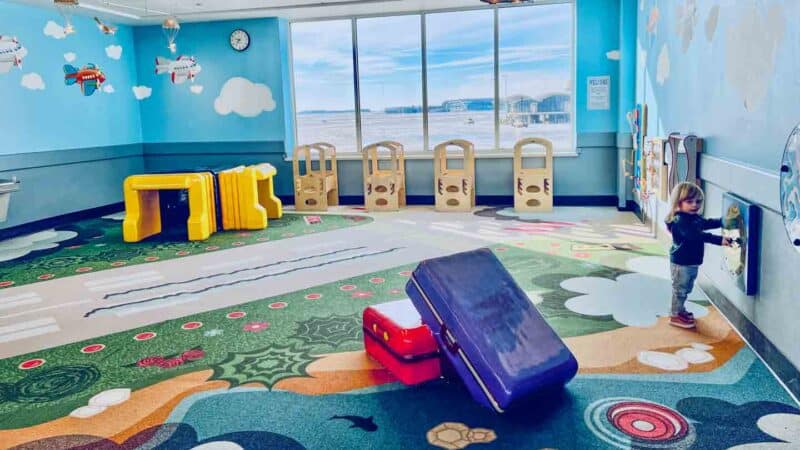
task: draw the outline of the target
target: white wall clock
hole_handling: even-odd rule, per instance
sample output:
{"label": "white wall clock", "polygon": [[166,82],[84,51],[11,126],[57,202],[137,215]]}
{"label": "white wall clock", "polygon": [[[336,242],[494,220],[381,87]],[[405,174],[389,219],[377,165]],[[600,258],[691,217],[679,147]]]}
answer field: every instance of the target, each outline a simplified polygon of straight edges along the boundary
{"label": "white wall clock", "polygon": [[240,29],[236,29],[231,33],[230,38],[230,44],[233,49],[240,52],[245,51],[249,47],[250,43],[250,35],[244,30]]}

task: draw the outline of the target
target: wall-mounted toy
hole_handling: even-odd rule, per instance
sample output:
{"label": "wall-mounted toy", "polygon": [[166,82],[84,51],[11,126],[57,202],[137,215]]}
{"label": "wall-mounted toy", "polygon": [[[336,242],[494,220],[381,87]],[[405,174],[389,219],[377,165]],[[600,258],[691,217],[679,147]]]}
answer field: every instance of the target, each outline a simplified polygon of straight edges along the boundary
{"label": "wall-mounted toy", "polygon": [[[397,211],[401,207],[406,205],[405,167],[404,150],[402,144],[392,141],[384,141],[366,146],[363,150],[363,172],[365,203],[366,211]],[[381,169],[379,150],[389,150],[391,160],[383,162],[389,162],[389,169]]]}
{"label": "wall-mounted toy", "polygon": [[0,35],[0,74],[7,73],[14,67],[22,68],[23,58],[27,55],[27,51],[17,39],[16,37],[6,36]]}
{"label": "wall-mounted toy", "polygon": [[788,139],[783,156],[782,163],[780,170],[780,197],[782,214],[784,223],[790,243],[800,253],[800,124],[793,129]]}
{"label": "wall-mounted toy", "polygon": [[[517,142],[514,147],[514,209],[518,212],[551,212],[553,208],[553,151],[551,141],[543,138],[526,138]],[[523,147],[533,144],[543,146],[545,150],[544,158],[545,163],[543,168],[523,168]]]}
{"label": "wall-mounted toy", "polygon": [[723,269],[732,276],[738,287],[748,295],[755,295],[758,288],[758,267],[759,245],[761,211],[759,207],[750,203],[731,193],[723,194],[722,235],[731,239],[733,244],[729,247],[723,247]]}
{"label": "wall-mounted toy", "polygon": [[180,56],[175,60],[171,60],[167,58],[159,57],[156,58],[156,66],[155,73],[159,75],[162,74],[170,74],[171,81],[175,84],[181,84],[188,79],[193,82],[197,75],[201,72],[202,68],[197,62],[195,57],[191,56]]}
{"label": "wall-mounted toy", "polygon": [[116,32],[118,28],[115,26],[110,25],[105,23],[98,18],[99,17],[94,17],[94,19],[97,24],[98,28],[103,34],[110,35],[115,35]]}
{"label": "wall-mounted toy", "polygon": [[666,160],[669,166],[669,184],[668,189],[670,193],[678,183],[685,181],[700,185],[699,172],[699,155],[702,151],[703,145],[703,139],[692,134],[686,135],[682,135],[676,132],[669,135],[665,152]]}
{"label": "wall-mounted toy", "polygon": [[665,159],[665,149],[666,141],[664,138],[646,138],[644,148],[645,174],[647,190],[650,195],[654,195],[659,199],[664,202],[668,201],[669,192],[668,187],[668,181],[669,167]]}
{"label": "wall-mounted toy", "polygon": [[647,133],[647,108],[646,104],[637,104],[635,109],[627,113],[627,119],[631,128],[632,142],[633,147],[631,160],[633,165],[633,176],[634,188],[637,192],[641,190],[644,176],[644,162],[642,156],[642,151],[644,144],[644,138]]}
{"label": "wall-mounted toy", "polygon": [[175,41],[180,30],[180,24],[175,17],[167,17],[162,24],[162,32],[167,42],[167,47],[172,53],[176,53],[177,47]]}
{"label": "wall-mounted toy", "polygon": [[76,32],[72,24],[71,19],[75,9],[77,8],[79,4],[78,0],[53,0],[55,6],[59,13],[65,21],[64,32],[65,36]]}
{"label": "wall-mounted toy", "polygon": [[64,65],[65,79],[65,83],[67,86],[76,84],[80,85],[83,96],[91,96],[95,91],[99,89],[106,80],[105,75],[95,64],[90,63],[80,69],[70,65]]}
{"label": "wall-mounted toy", "polygon": [[[435,202],[436,211],[455,212],[468,212],[475,207],[475,173],[474,146],[471,142],[464,140],[452,140],[437,145],[434,150]],[[448,167],[447,147],[459,147],[462,152],[462,169]]]}
{"label": "wall-mounted toy", "polygon": [[[298,146],[293,152],[293,170],[295,189],[295,209],[299,211],[327,211],[329,206],[339,205],[338,174],[335,145],[325,143],[315,143],[310,145]],[[312,156],[312,151],[318,154],[317,170],[313,169],[314,162]],[[301,156],[305,161],[305,172],[301,174],[301,167],[300,160]]]}

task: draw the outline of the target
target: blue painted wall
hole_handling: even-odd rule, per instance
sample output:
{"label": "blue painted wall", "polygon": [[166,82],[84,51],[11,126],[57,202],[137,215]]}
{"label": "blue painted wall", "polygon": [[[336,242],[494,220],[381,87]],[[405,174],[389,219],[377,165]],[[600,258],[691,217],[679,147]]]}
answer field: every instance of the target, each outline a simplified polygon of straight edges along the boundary
{"label": "blue painted wall", "polygon": [[[16,36],[27,50],[22,66],[0,76],[0,178],[18,177],[21,182],[21,190],[12,194],[7,220],[0,224],[0,228],[7,228],[65,214],[122,202],[122,182],[127,175],[144,171],[139,104],[132,91],[136,79],[134,35],[132,27],[120,26],[116,35],[103,35],[90,17],[73,17],[75,33],[59,40],[44,33],[49,20],[63,25],[62,19],[55,10],[0,2],[0,35]],[[83,96],[78,85],[65,86],[63,66],[68,63],[64,55],[73,52],[76,58],[71,64],[78,68],[90,62],[98,65],[106,75],[106,86],[113,86],[114,93],[96,92],[91,96]],[[38,73],[44,89],[29,90],[21,84]],[[105,53],[108,46],[120,46],[122,51],[119,59],[113,59]]]}
{"label": "blue painted wall", "polygon": [[[639,10],[636,101],[647,103],[649,111],[648,135],[662,137],[673,131],[695,132],[707,140],[700,164],[700,174],[706,194],[706,216],[715,217],[722,215],[722,197],[725,192],[732,192],[761,207],[763,211],[759,271],[760,291],[750,298],[742,293],[722,267],[722,254],[719,247],[707,246],[706,259],[700,272],[796,366],[800,368],[800,329],[797,325],[798,294],[796,281],[800,258],[786,236],[780,209],[778,173],[787,137],[800,118],[800,29],[795,26],[800,15],[800,2],[775,0],[722,0],[696,3],[696,11],[679,15],[686,1],[669,2],[645,0]],[[654,28],[647,30],[648,20],[657,6],[659,16]],[[786,381],[796,392],[800,391],[800,379]],[[711,10],[719,7],[716,24]],[[661,205],[662,216],[667,205]]]}
{"label": "blue painted wall", "polygon": [[[141,132],[138,103],[133,96],[131,89],[136,79],[133,28],[121,26],[114,36],[101,34],[92,18],[75,17],[73,22],[77,32],[59,40],[44,34],[47,21],[64,22],[54,9],[44,9],[4,2],[0,5],[0,35],[16,36],[28,52],[23,61],[22,69],[14,68],[8,73],[0,74],[0,122],[3,136],[0,155],[55,150],[122,145],[141,142]],[[67,53],[75,53],[76,59],[72,64],[77,67],[94,62],[105,72],[108,84],[114,87],[114,93],[97,92],[88,98],[82,95],[78,86],[65,86],[63,67],[67,62],[63,56]],[[44,90],[30,90],[21,85],[23,75],[38,74],[44,83]],[[121,59],[115,60],[106,55],[106,46],[122,46]]]}
{"label": "blue painted wall", "polygon": [[[619,34],[620,0],[577,0],[576,9],[576,113],[576,129],[577,133],[602,132],[617,132],[618,112],[616,97],[619,87],[618,62],[607,59],[606,52],[620,49]],[[610,110],[587,110],[587,76],[611,76]]]}
{"label": "blue painted wall", "polygon": [[[138,84],[152,88],[152,96],[141,101],[143,143],[231,142],[254,141],[270,141],[284,143],[288,129],[293,129],[291,114],[286,114],[286,108],[291,105],[291,99],[285,96],[286,84],[283,76],[288,73],[288,46],[286,42],[286,23],[282,20],[270,18],[265,19],[183,24],[177,39],[178,53],[172,56],[166,47],[160,26],[137,27],[134,32],[137,51]],[[254,83],[268,86],[275,104],[272,110],[262,112],[255,117],[244,117],[234,112],[221,116],[215,109],[215,102],[226,82],[233,77],[243,77]],[[195,82],[176,85],[171,82],[168,75],[155,75],[155,60],[157,56],[174,58],[180,55],[195,56],[202,68]],[[236,52],[229,46],[229,35],[236,28],[244,28],[251,35],[251,45],[245,52]],[[190,90],[192,85],[202,86],[203,90],[198,95]]]}
{"label": "blue painted wall", "polygon": [[[728,0],[713,2],[697,2],[696,22],[692,29],[692,38],[685,53],[682,48],[682,39],[676,34],[677,14],[676,7],[652,0],[647,0],[639,14],[638,40],[640,53],[646,57],[640,65],[637,82],[638,98],[646,100],[651,113],[651,133],[667,134],[672,131],[694,131],[707,138],[707,154],[773,171],[778,169],[783,149],[791,129],[800,119],[796,101],[800,96],[800,58],[800,30],[795,26],[800,6],[799,2],[770,0],[761,2]],[[732,82],[732,74],[725,66],[737,59],[754,69],[750,86],[764,86],[764,96],[751,95],[749,108],[744,105],[748,96]],[[750,55],[739,52],[737,38],[742,21],[757,14],[758,24],[769,27],[753,33],[754,51]],[[767,14],[770,7],[779,7],[784,12],[781,37],[775,36],[776,28],[768,24]],[[663,48],[669,56],[669,77],[661,85],[657,78],[658,58]],[[704,29],[713,5],[719,6],[718,24],[710,41]],[[652,7],[660,6],[656,33],[648,33],[646,26]]]}

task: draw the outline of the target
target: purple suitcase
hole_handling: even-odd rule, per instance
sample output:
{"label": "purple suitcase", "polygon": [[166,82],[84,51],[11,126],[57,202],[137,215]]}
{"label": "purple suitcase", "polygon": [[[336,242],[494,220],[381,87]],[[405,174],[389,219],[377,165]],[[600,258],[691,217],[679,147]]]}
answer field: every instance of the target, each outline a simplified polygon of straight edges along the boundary
{"label": "purple suitcase", "polygon": [[491,251],[486,248],[422,261],[415,270],[406,286],[406,291],[420,314],[424,323],[433,331],[443,354],[452,364],[475,400],[501,413],[516,401],[552,389],[560,388],[575,376],[578,368],[576,359]]}

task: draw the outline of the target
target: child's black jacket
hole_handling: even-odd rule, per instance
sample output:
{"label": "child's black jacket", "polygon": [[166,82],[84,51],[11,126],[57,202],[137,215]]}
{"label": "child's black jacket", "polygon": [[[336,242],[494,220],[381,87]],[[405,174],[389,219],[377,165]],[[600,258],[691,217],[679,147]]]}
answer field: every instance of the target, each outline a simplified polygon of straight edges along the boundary
{"label": "child's black jacket", "polygon": [[673,237],[673,243],[670,250],[670,261],[675,264],[682,265],[701,265],[704,257],[704,243],[710,243],[716,245],[722,245],[722,237],[705,232],[702,230],[721,228],[721,219],[705,219],[699,215],[678,212],[667,226]]}

